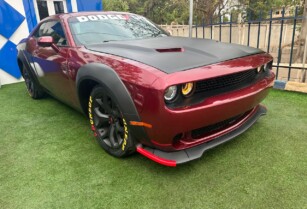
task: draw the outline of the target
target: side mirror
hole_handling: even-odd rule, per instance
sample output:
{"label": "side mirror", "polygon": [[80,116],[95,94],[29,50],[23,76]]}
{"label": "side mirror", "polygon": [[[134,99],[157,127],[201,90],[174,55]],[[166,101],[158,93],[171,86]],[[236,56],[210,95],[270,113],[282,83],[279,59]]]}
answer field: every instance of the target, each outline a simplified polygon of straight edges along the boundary
{"label": "side mirror", "polygon": [[43,37],[39,37],[38,40],[38,45],[42,47],[51,47],[53,43],[53,37],[51,36],[41,36]]}
{"label": "side mirror", "polygon": [[38,45],[42,47],[51,47],[57,52],[61,51],[60,50],[56,44],[54,44],[54,41],[52,36],[41,36],[43,37],[39,37],[38,40]]}

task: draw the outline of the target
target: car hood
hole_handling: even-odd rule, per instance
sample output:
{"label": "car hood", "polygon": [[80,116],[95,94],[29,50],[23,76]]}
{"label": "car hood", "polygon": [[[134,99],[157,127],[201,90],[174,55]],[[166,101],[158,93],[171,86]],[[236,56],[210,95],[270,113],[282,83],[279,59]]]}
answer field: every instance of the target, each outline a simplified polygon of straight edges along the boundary
{"label": "car hood", "polygon": [[255,54],[264,53],[260,49],[243,46],[241,45],[224,43],[212,40],[204,39],[196,39],[177,37],[158,37],[149,39],[122,41],[115,41],[101,44],[89,45],[85,46],[88,50],[110,54],[126,58],[137,61],[156,68],[168,74],[217,63],[224,61]]}

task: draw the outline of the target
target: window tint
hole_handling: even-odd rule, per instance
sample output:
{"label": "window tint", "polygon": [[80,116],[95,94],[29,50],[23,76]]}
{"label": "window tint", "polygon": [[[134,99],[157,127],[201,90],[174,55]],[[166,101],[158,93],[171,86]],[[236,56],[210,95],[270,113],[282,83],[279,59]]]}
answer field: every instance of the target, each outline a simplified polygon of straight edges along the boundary
{"label": "window tint", "polygon": [[52,36],[56,45],[62,46],[66,46],[67,44],[65,34],[60,22],[56,21],[50,21],[43,23],[39,28],[34,34],[33,36],[37,38],[39,37],[46,36]]}

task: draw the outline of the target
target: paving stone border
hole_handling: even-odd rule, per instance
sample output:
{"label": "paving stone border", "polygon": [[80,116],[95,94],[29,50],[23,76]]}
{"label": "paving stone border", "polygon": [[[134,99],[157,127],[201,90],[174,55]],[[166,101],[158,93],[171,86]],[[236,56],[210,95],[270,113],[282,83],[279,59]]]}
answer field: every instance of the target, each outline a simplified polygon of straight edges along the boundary
{"label": "paving stone border", "polygon": [[275,80],[273,88],[282,90],[293,91],[307,93],[307,83],[302,83],[291,81],[285,81]]}

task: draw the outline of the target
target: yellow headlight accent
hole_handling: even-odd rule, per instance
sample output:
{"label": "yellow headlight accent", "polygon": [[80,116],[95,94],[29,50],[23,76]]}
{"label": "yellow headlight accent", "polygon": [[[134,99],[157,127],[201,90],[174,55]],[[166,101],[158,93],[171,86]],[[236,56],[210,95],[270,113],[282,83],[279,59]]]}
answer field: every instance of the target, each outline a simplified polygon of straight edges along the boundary
{"label": "yellow headlight accent", "polygon": [[183,95],[186,96],[187,96],[192,93],[192,92],[194,88],[194,83],[190,82],[188,83],[186,83],[182,85],[182,89],[181,90]]}

